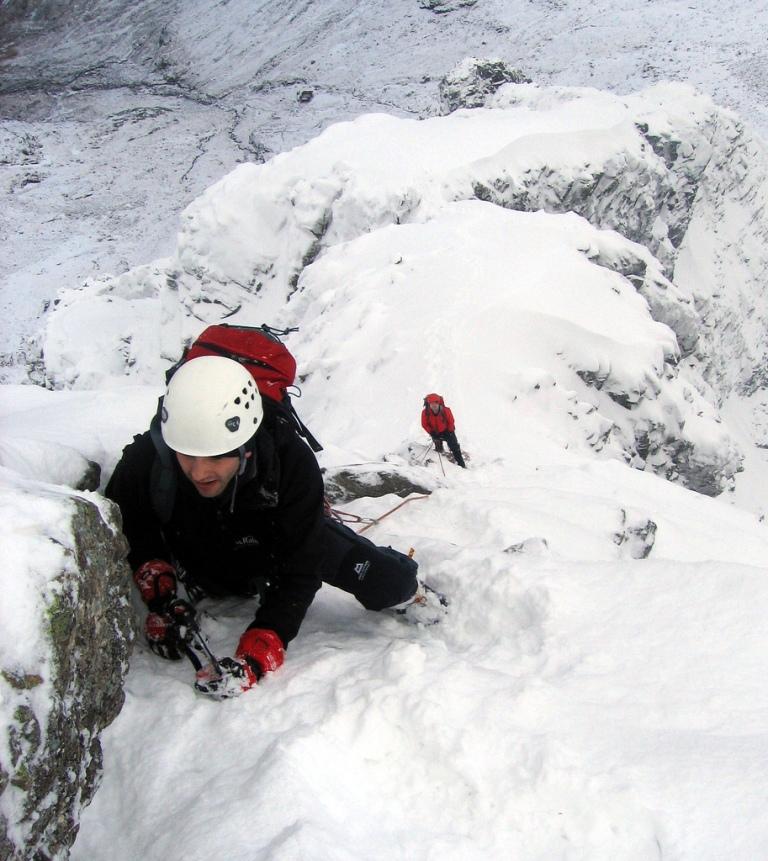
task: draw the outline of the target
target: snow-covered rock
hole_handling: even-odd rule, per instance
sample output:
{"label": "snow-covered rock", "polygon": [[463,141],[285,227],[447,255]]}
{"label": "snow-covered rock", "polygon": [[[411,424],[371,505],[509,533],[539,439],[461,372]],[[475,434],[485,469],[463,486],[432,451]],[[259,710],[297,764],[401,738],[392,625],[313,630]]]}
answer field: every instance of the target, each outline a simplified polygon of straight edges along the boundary
{"label": "snow-covered rock", "polygon": [[531,81],[521,70],[513,68],[500,58],[482,58],[468,57],[463,60],[439,82],[440,113],[446,115],[460,108],[482,107],[486,102],[487,97],[496,92],[505,83],[531,83]]}
{"label": "snow-covered rock", "polygon": [[[593,130],[571,139],[570,150],[559,148],[551,135],[515,146],[524,152],[501,153],[485,162],[479,172],[474,166],[466,169],[478,197],[516,209],[578,212],[595,225],[611,228],[646,247],[664,264],[664,272],[677,286],[643,291],[657,319],[667,322],[677,333],[684,352],[692,351],[697,329],[701,339],[694,362],[719,401],[735,388],[750,392],[763,383],[766,363],[765,335],[768,311],[762,286],[768,273],[768,220],[765,215],[768,198],[768,152],[763,142],[751,134],[734,114],[715,107],[710,100],[681,85],[659,85],[636,97],[628,97],[632,121],[619,124],[608,134],[596,135]],[[491,104],[533,105],[540,110],[576,99],[572,107],[583,103],[583,91],[560,90],[546,94],[523,87],[505,87]]]}
{"label": "snow-covered rock", "polygon": [[441,14],[451,12],[461,8],[474,6],[479,0],[418,0],[419,6],[425,9]]}
{"label": "snow-covered rock", "polygon": [[375,498],[391,494],[404,498],[412,494],[428,494],[439,485],[435,476],[425,476],[424,471],[412,466],[390,464],[372,463],[325,470],[324,478],[326,495],[331,503],[346,502],[364,497]]}
{"label": "snow-covered rock", "polygon": [[101,778],[102,757],[100,733],[119,713],[124,697],[122,684],[133,634],[133,619],[128,597],[129,573],[123,559],[125,548],[112,505],[97,496],[72,493],[61,487],[24,479],[3,468],[0,496],[2,543],[0,626],[3,634],[0,644],[0,855],[10,861],[32,858],[66,858],[77,833],[81,809],[91,800]]}

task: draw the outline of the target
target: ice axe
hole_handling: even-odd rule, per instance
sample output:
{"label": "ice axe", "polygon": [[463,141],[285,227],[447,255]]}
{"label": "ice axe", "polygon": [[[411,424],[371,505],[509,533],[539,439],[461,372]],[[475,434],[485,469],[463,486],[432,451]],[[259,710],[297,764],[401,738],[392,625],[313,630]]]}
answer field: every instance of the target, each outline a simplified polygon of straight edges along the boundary
{"label": "ice axe", "polygon": [[427,446],[425,450],[422,455],[418,459],[418,463],[424,463],[429,452],[433,447],[438,456],[439,463],[443,476],[445,476],[445,472],[442,460],[442,455],[435,445],[433,440]]}
{"label": "ice axe", "polygon": [[429,452],[432,448],[434,444],[433,441],[430,441],[423,452],[418,458],[417,460],[420,464],[424,462]]}
{"label": "ice axe", "polygon": [[176,623],[181,647],[197,672],[202,668],[202,663],[194,650],[194,646],[205,654],[219,677],[223,675],[219,661],[213,653],[204,637],[197,621],[197,611],[193,605],[184,599],[177,598],[170,603],[167,611]]}

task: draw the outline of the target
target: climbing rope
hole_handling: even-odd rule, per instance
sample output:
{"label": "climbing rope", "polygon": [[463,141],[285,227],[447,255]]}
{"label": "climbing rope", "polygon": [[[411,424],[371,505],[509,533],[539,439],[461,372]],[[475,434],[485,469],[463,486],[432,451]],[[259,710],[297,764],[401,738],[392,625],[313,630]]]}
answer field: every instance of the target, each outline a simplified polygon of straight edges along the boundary
{"label": "climbing rope", "polygon": [[363,517],[352,513],[341,511],[332,507],[330,502],[326,497],[325,502],[326,514],[343,524],[350,523],[361,523],[365,524],[362,529],[357,530],[357,534],[361,534],[373,526],[378,524],[391,514],[407,504],[416,500],[429,498],[429,494],[423,494],[409,497],[376,518]]}
{"label": "climbing rope", "polygon": [[333,508],[327,496],[324,501],[325,512],[327,516],[342,524],[355,523],[368,523],[369,525],[373,523],[373,519],[360,516],[353,513],[343,511],[339,509]]}

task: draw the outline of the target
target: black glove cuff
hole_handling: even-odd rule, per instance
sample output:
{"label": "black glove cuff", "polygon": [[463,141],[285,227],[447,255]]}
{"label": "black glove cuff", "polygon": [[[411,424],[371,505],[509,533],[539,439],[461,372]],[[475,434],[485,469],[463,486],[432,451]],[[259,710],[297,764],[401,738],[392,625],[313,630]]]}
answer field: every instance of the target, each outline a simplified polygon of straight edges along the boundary
{"label": "black glove cuff", "polygon": [[162,615],[168,614],[169,605],[178,598],[175,593],[164,596],[156,597],[146,603],[146,605],[151,613],[152,612]]}
{"label": "black glove cuff", "polygon": [[247,655],[243,655],[242,658],[248,665],[254,674],[258,683],[264,676],[264,672],[260,664],[256,660],[251,657]]}

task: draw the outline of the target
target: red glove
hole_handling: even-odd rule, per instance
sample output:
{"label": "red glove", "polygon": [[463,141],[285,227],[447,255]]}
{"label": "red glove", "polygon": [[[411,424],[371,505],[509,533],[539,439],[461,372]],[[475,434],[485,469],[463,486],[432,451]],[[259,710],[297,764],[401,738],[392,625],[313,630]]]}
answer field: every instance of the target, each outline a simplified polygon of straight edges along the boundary
{"label": "red glove", "polygon": [[167,561],[154,559],[144,563],[134,572],[133,579],[139,590],[142,599],[150,611],[145,621],[145,638],[151,650],[159,656],[171,660],[180,660],[182,647],[178,623],[168,612],[170,603],[177,597],[177,584],[175,570]]}
{"label": "red glove", "polygon": [[145,622],[145,637],[151,651],[160,657],[170,660],[180,660],[182,656],[180,650],[183,646],[177,622],[169,615],[150,612],[147,616]]}
{"label": "red glove", "polygon": [[241,637],[235,654],[236,658],[245,660],[258,676],[257,681],[266,673],[277,669],[284,663],[284,646],[279,636],[273,630],[253,628],[246,631]]}
{"label": "red glove", "polygon": [[234,658],[221,658],[217,667],[211,664],[198,671],[196,675],[195,689],[215,699],[223,699],[239,695],[256,685],[265,673],[273,671],[280,667],[284,660],[284,648],[280,637],[273,631],[266,629],[250,629],[241,636]]}
{"label": "red glove", "polygon": [[176,596],[177,585],[175,568],[166,561],[155,559],[144,563],[134,572],[133,579],[139,589],[143,601],[153,612],[162,612]]}

